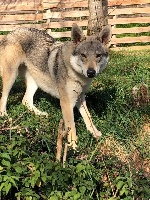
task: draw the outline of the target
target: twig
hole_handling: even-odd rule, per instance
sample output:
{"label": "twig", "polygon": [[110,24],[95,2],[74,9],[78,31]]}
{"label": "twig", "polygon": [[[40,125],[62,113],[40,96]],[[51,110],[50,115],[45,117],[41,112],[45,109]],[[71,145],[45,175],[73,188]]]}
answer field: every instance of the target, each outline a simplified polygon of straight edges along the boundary
{"label": "twig", "polygon": [[[62,149],[63,139],[68,133],[68,131],[65,131],[64,128],[64,122],[62,118],[59,123],[58,133],[57,142],[57,149],[56,156],[56,160],[60,161],[61,159],[61,155]],[[65,148],[64,153],[63,160],[66,160],[64,161],[62,162],[64,163],[66,161],[67,152],[67,148],[65,143]]]}
{"label": "twig", "polygon": [[28,112],[26,111],[22,113],[16,120],[11,123],[14,124],[21,119],[24,114]]}
{"label": "twig", "polygon": [[[17,125],[13,127],[11,126],[14,124],[19,121],[22,117],[27,111],[26,111],[22,113],[16,120],[12,121],[12,118],[8,118],[8,120],[10,124],[8,128],[6,128],[4,127],[6,122],[8,121],[6,119],[3,124],[0,128],[1,131],[10,130],[10,131],[13,130],[17,129],[20,127]],[[10,132],[10,134],[11,134],[11,133]],[[11,136],[10,137],[11,139]]]}
{"label": "twig", "polygon": [[10,126],[10,133],[9,131],[10,141],[11,139],[11,134],[12,126],[13,122],[12,124],[12,118],[9,118]]}
{"label": "twig", "polygon": [[61,119],[59,123],[58,133],[57,142],[57,147],[56,158],[59,162],[60,161],[62,148],[62,144],[63,134],[62,135],[63,123],[64,123],[62,119]]}
{"label": "twig", "polygon": [[63,167],[65,167],[65,164],[67,155],[68,147],[68,143],[65,143],[64,153],[63,158]]}
{"label": "twig", "polygon": [[10,130],[15,130],[19,128],[19,126],[18,125],[14,127],[13,128],[10,124],[10,127],[6,128],[0,128],[1,131]]}

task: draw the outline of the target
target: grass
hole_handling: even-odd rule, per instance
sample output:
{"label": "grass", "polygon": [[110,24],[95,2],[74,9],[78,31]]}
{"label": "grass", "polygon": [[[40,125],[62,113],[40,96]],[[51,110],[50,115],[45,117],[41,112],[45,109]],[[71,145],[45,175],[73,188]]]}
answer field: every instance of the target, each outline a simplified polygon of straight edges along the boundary
{"label": "grass", "polygon": [[[89,92],[86,97],[88,107],[93,117],[93,121],[103,134],[103,136],[97,142],[86,129],[82,119],[77,110],[75,108],[75,116],[78,138],[78,151],[75,153],[70,150],[68,153],[66,166],[64,169],[61,164],[55,162],[57,133],[59,121],[62,116],[60,108],[59,101],[39,90],[35,96],[35,104],[41,109],[50,113],[47,118],[35,115],[31,113],[20,103],[25,89],[24,84],[18,79],[12,89],[9,97],[8,106],[8,113],[11,119],[5,118],[0,118],[0,139],[1,143],[0,147],[3,159],[0,160],[0,172],[3,178],[0,178],[1,199],[33,199],[73,199],[84,199],[88,200],[105,199],[115,200],[122,199],[141,199],[145,200],[150,198],[149,184],[150,178],[149,174],[150,166],[149,158],[150,114],[150,104],[145,105],[135,106],[132,91],[132,87],[146,84],[150,92],[150,56],[148,51],[143,51],[129,52],[110,52],[110,60],[108,66],[98,78],[94,80]],[[11,181],[10,176],[15,178]]]}

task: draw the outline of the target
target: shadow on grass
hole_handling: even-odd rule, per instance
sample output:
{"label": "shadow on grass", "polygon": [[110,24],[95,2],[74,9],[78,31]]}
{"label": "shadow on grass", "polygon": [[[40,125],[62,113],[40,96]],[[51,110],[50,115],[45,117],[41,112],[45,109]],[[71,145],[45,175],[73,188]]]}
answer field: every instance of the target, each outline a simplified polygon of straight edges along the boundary
{"label": "shadow on grass", "polygon": [[[10,92],[9,96],[9,100],[8,105],[10,104],[12,105],[16,105],[21,103],[26,90],[24,81],[19,79],[18,79],[14,85],[13,86]],[[46,93],[40,89],[38,89],[35,94],[34,97],[34,104],[38,104],[39,103],[41,99],[47,99],[45,100],[51,103],[49,104],[53,104],[51,105],[57,108],[60,108],[60,104],[58,99],[54,97],[53,98],[50,94]]]}
{"label": "shadow on grass", "polygon": [[102,116],[102,112],[103,114],[106,110],[109,103],[115,100],[116,96],[116,89],[115,87],[113,88],[107,88],[103,90],[98,91],[96,90],[92,90],[91,92],[87,94],[87,99],[86,97],[87,102],[87,106],[90,107],[88,108],[94,110],[95,114],[99,116],[100,117]]}

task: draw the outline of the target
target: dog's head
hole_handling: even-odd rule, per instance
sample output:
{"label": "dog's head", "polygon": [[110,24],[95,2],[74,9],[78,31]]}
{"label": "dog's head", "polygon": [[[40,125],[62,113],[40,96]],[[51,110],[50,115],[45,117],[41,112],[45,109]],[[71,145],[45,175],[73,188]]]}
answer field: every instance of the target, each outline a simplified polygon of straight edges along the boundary
{"label": "dog's head", "polygon": [[73,24],[72,29],[72,40],[74,44],[75,47],[70,60],[72,66],[78,73],[82,74],[86,77],[90,78],[94,78],[96,76],[104,69],[107,64],[108,60],[108,52],[106,46],[106,45],[109,41],[111,37],[111,26],[107,26],[103,29],[99,35],[100,36],[92,36],[84,37],[82,31],[77,25],[78,24]]}

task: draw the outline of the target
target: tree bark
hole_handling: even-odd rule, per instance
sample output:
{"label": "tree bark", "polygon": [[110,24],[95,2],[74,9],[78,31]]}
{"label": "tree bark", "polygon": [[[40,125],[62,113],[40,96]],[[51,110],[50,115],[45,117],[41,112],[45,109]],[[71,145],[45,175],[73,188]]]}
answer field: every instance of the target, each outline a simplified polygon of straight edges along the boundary
{"label": "tree bark", "polygon": [[103,28],[105,26],[108,24],[108,20],[107,17],[108,13],[108,9],[106,8],[108,8],[107,4],[108,6],[108,1],[106,0],[88,0],[89,12],[89,18],[88,22],[87,35],[99,35],[100,32]]}

